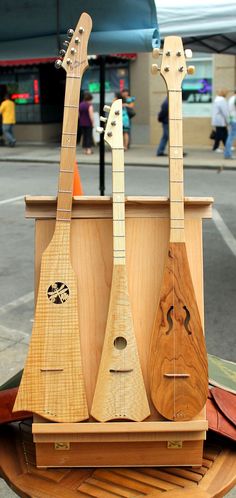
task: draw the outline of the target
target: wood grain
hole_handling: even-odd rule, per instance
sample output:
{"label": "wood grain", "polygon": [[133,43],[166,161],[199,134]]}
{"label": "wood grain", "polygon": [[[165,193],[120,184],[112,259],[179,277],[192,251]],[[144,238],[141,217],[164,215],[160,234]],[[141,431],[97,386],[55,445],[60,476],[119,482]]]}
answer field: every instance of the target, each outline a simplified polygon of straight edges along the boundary
{"label": "wood grain", "polygon": [[204,336],[189,267],[185,243],[170,243],[164,272],[159,304],[152,335],[150,363],[150,382],[152,399],[158,411],[166,418],[172,420],[190,420],[202,409],[206,401],[208,392],[207,359]]}
{"label": "wood grain", "polygon": [[[58,224],[51,242],[42,257],[40,280],[31,342],[25,368],[13,411],[26,410],[37,413],[50,420],[69,422],[83,420],[88,418],[88,414],[84,383],[81,360],[79,324],[77,305],[77,281],[71,265],[68,249],[70,238],[70,226],[66,222]],[[56,303],[53,299],[61,300],[55,292],[51,298],[48,291],[57,282],[64,283],[70,294],[60,295],[65,301]]]}

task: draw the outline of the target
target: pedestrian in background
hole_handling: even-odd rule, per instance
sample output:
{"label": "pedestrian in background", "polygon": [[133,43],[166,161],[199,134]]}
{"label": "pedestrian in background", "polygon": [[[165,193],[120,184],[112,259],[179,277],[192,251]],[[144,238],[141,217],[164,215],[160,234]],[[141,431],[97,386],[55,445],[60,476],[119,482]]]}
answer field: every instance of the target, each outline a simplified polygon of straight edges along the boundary
{"label": "pedestrian in background", "polygon": [[84,149],[84,153],[89,155],[92,154],[93,138],[92,133],[94,125],[94,114],[93,107],[92,103],[93,97],[89,92],[85,92],[83,99],[79,105],[79,142],[82,135],[82,148]]}
{"label": "pedestrian in background", "polygon": [[236,88],[234,94],[234,95],[230,97],[228,101],[229,117],[229,131],[227,140],[225,146],[224,155],[225,159],[232,159],[232,151],[231,149],[233,145],[233,143],[236,138]]}
{"label": "pedestrian in background", "polygon": [[223,89],[218,92],[213,103],[212,114],[212,125],[216,130],[213,148],[212,151],[220,152],[219,145],[222,140],[224,146],[225,146],[228,134],[228,129],[227,129],[229,118],[229,113],[228,106],[226,98],[228,91],[227,89]]}
{"label": "pedestrian in background", "polygon": [[10,98],[9,94],[5,94],[4,99],[1,104],[0,107],[0,113],[2,116],[2,130],[6,145],[11,146],[9,147],[14,147],[16,143],[16,140],[13,133],[13,125],[14,127],[16,121],[15,116],[15,104]]}
{"label": "pedestrian in background", "polygon": [[168,142],[169,137],[168,120],[168,100],[167,96],[161,105],[160,113],[159,111],[158,116],[158,120],[162,125],[162,136],[160,142],[158,146],[156,155],[159,156],[166,156],[165,149]]}
{"label": "pedestrian in background", "polygon": [[[131,139],[131,127],[132,123],[131,122],[132,118],[136,115],[136,113],[134,109],[135,103],[135,97],[129,95],[129,90],[125,88],[120,93],[122,99],[123,105],[123,109],[125,108],[128,115],[129,121],[129,125],[126,129],[126,145],[125,150],[126,150],[130,147]],[[125,115],[125,122],[128,123],[127,117]],[[124,115],[126,114],[124,111]],[[124,139],[125,141],[125,136]]]}

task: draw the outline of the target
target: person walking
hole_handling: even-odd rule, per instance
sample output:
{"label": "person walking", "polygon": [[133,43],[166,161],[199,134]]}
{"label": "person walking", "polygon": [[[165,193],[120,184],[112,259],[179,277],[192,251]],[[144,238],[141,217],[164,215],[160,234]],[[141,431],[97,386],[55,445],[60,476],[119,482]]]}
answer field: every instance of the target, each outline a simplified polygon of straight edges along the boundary
{"label": "person walking", "polygon": [[10,99],[9,94],[5,94],[4,100],[2,102],[0,106],[0,113],[2,116],[2,130],[6,145],[11,146],[9,147],[14,147],[16,143],[16,140],[13,133],[13,125],[14,127],[16,121],[15,114],[15,103]]}
{"label": "person walking", "polygon": [[[125,151],[129,148],[130,148],[131,138],[131,127],[132,123],[131,121],[133,117],[135,117],[136,113],[134,109],[135,101],[135,97],[129,95],[129,90],[125,88],[121,90],[120,95],[122,99],[123,105],[123,115],[125,122],[129,125],[126,127],[126,131],[124,131],[124,138],[126,145]],[[127,121],[127,116],[125,115],[128,115],[128,119]]]}
{"label": "person walking", "polygon": [[84,95],[83,99],[79,105],[79,142],[82,135],[82,148],[84,149],[84,153],[89,155],[93,153],[92,150],[93,140],[92,133],[94,125],[94,114],[93,107],[92,103],[93,97],[88,91]]}
{"label": "person walking", "polygon": [[223,89],[218,92],[213,103],[212,114],[212,125],[216,130],[215,139],[212,151],[220,151],[219,147],[221,140],[225,146],[228,134],[228,129],[227,129],[229,117],[229,113],[228,106],[226,98],[228,91],[229,90]]}
{"label": "person walking", "polygon": [[169,137],[168,118],[168,98],[166,97],[161,106],[160,112],[159,112],[158,116],[158,120],[162,125],[162,136],[159,144],[157,150],[156,155],[159,156],[166,156],[165,149],[168,142]]}
{"label": "person walking", "polygon": [[233,143],[236,138],[236,89],[235,89],[234,93],[235,94],[230,97],[228,101],[229,115],[229,131],[227,140],[225,145],[224,156],[225,159],[232,159],[232,150],[231,150]]}

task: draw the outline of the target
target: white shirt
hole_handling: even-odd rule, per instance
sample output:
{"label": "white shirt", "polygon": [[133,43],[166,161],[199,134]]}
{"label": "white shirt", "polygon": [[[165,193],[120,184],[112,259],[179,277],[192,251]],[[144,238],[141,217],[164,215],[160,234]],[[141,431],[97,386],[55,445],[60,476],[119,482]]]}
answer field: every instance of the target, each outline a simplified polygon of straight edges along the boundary
{"label": "white shirt", "polygon": [[229,119],[229,112],[228,105],[226,99],[222,96],[216,96],[216,97],[213,104],[212,115],[212,126],[218,126],[222,127],[227,126]]}
{"label": "white shirt", "polygon": [[230,122],[236,122],[236,94],[232,96],[231,96],[228,101],[228,105],[230,118]]}

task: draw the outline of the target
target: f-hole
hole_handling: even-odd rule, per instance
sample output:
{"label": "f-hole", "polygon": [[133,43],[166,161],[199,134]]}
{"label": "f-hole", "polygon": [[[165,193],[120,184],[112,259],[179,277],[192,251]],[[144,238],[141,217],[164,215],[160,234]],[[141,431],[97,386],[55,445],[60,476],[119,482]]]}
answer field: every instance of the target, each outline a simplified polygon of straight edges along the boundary
{"label": "f-hole", "polygon": [[190,319],[190,313],[186,306],[183,306],[183,308],[186,312],[186,317],[184,322],[184,326],[189,336],[190,335],[192,334],[192,333],[190,329],[189,330],[188,326]]}
{"label": "f-hole", "polygon": [[173,321],[171,316],[171,312],[174,308],[173,304],[169,309],[167,315],[167,319],[169,326],[169,328],[167,332],[166,331],[166,335],[169,335],[173,327]]}

